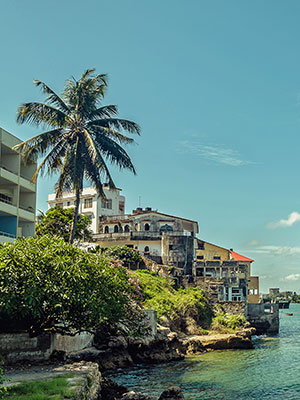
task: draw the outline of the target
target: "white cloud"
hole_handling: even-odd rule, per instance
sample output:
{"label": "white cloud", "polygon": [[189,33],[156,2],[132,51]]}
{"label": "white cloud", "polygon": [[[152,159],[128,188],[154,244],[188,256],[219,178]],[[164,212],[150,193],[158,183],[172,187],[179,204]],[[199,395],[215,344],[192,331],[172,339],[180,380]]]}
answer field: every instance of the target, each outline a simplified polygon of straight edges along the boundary
{"label": "white cloud", "polygon": [[300,274],[289,274],[291,275],[287,275],[284,279],[290,281],[296,281],[300,279]]}
{"label": "white cloud", "polygon": [[251,250],[252,253],[261,254],[273,255],[278,256],[293,256],[300,255],[300,247],[294,246],[286,246],[266,245],[262,245],[264,246],[259,246]]}
{"label": "white cloud", "polygon": [[232,166],[240,166],[245,165],[253,163],[246,160],[236,151],[227,147],[219,145],[210,145],[204,144],[200,142],[201,139],[195,135],[193,135],[191,140],[186,140],[178,142],[178,146],[177,150],[181,152],[183,151],[195,154],[202,158],[212,161],[219,164],[224,164]]}
{"label": "white cloud", "polygon": [[273,229],[279,228],[282,227],[289,227],[296,223],[300,221],[300,215],[299,213],[294,211],[295,212],[290,213],[287,219],[281,219],[280,221],[276,222],[270,222],[267,226],[268,228]]}

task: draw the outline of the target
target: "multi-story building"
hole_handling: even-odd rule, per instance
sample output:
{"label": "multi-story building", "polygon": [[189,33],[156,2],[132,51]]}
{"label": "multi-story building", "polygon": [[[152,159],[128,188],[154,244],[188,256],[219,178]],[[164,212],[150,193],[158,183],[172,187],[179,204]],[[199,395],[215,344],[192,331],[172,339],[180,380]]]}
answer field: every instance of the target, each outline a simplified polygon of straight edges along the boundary
{"label": "multi-story building", "polygon": [[[112,189],[105,185],[103,187],[106,199],[100,198],[95,188],[91,187],[85,188],[81,191],[80,198],[79,213],[85,215],[89,216],[91,220],[91,224],[90,228],[94,234],[98,232],[99,221],[100,217],[119,214],[123,216],[125,208],[125,196],[120,195],[121,189]],[[56,194],[48,194],[48,204],[49,208],[56,206],[60,206],[64,208],[74,207],[75,196],[74,192],[63,192],[62,197],[56,198]]]}
{"label": "multi-story building", "polygon": [[187,219],[166,214],[163,214],[148,207],[144,209],[138,208],[130,214],[104,216],[100,217],[98,233],[94,235],[94,240],[102,247],[109,247],[115,245],[124,245],[134,248],[144,255],[157,263],[181,268],[184,273],[188,275],[192,274],[192,267],[195,254],[195,236],[198,232],[198,223]]}
{"label": "multi-story building", "polygon": [[196,258],[196,262],[194,268],[194,274],[197,284],[203,288],[209,295],[213,301],[244,301],[250,303],[259,303],[259,278],[256,276],[251,276],[251,264],[254,260],[239,254],[230,249],[223,248],[219,246],[197,239]]}
{"label": "multi-story building", "polygon": [[13,147],[22,141],[0,127],[0,243],[7,241],[13,242],[16,237],[25,237],[34,235],[36,200],[36,184],[32,183],[31,180],[36,170],[36,162],[25,165],[19,152],[13,150]]}

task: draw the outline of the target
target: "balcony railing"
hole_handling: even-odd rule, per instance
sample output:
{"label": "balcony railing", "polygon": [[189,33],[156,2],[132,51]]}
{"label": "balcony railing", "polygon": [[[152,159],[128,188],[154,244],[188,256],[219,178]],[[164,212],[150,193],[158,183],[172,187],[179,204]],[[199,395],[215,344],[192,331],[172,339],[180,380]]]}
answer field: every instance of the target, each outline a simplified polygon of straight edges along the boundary
{"label": "balcony railing", "polygon": [[11,238],[16,238],[16,235],[6,232],[0,231],[0,236],[3,236]]}
{"label": "balcony railing", "polygon": [[32,208],[34,207],[28,206],[28,207],[20,205],[19,204],[19,208],[26,211],[33,213],[36,211]]}

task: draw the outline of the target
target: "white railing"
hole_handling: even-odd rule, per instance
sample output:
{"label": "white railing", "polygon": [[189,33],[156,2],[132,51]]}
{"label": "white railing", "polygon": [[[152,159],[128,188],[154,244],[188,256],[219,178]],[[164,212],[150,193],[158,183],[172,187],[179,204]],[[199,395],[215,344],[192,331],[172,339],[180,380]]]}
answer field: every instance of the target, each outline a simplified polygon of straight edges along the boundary
{"label": "white railing", "polygon": [[3,236],[11,238],[16,238],[16,235],[9,233],[1,231],[0,232],[0,236]]}

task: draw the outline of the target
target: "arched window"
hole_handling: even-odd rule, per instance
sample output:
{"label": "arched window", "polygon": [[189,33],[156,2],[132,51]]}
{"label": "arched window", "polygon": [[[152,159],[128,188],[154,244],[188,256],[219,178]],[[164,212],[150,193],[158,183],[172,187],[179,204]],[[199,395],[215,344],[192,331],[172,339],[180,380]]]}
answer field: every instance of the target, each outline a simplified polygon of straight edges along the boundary
{"label": "arched window", "polygon": [[139,225],[137,222],[135,225],[135,230],[138,231],[139,231]]}
{"label": "arched window", "polygon": [[114,228],[114,233],[118,233],[119,230],[118,225],[115,225]]}
{"label": "arched window", "polygon": [[129,232],[130,230],[129,225],[125,225],[124,230],[124,232]]}
{"label": "arched window", "polygon": [[150,230],[150,226],[147,222],[145,225],[145,231],[149,231]]}
{"label": "arched window", "polygon": [[145,254],[149,253],[149,251],[150,251],[148,246],[145,246],[144,251]]}
{"label": "arched window", "polygon": [[109,233],[109,227],[107,226],[105,226],[104,233],[107,234]]}

